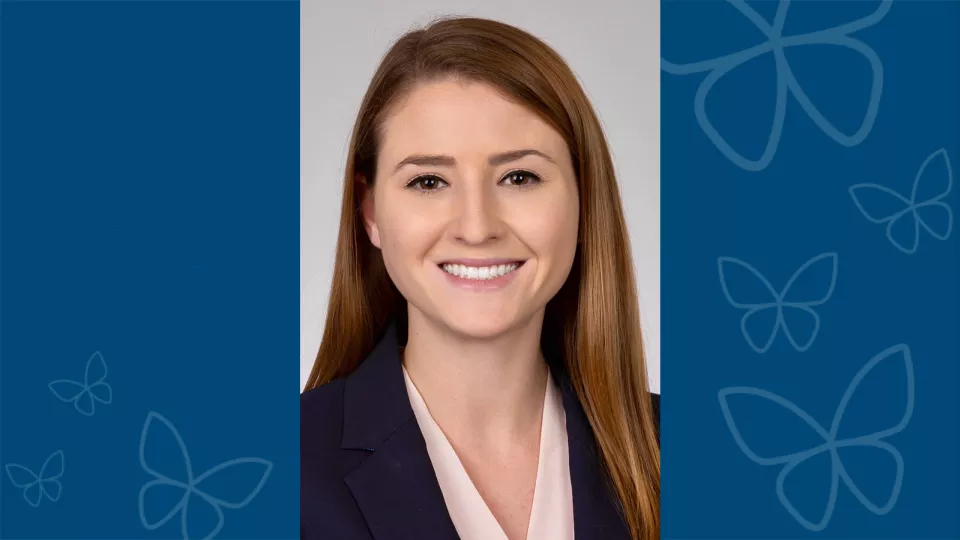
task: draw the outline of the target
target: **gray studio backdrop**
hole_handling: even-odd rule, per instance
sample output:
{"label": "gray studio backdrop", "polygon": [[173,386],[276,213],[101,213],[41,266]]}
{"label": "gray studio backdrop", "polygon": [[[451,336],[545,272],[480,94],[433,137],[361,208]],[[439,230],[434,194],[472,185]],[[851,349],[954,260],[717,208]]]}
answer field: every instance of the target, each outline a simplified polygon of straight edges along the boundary
{"label": "gray studio backdrop", "polygon": [[524,28],[549,43],[566,59],[580,79],[599,114],[611,144],[630,230],[642,311],[651,389],[660,390],[660,117],[659,0],[530,1],[488,0],[481,2],[462,0],[301,0],[301,149],[300,384],[303,389],[321,338],[332,271],[340,208],[341,185],[349,134],[364,91],[380,59],[392,42],[403,32],[438,15],[459,14],[493,18]]}

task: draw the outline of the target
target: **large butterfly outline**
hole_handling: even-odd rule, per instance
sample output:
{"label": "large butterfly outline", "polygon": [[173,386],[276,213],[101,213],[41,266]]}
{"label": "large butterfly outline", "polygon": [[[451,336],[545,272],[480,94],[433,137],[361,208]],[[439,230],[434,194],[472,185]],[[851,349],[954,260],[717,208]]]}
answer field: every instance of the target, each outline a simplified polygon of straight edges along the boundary
{"label": "large butterfly outline", "polygon": [[57,502],[62,494],[62,485],[59,480],[64,475],[65,467],[64,455],[62,451],[56,451],[47,458],[41,467],[39,474],[22,465],[11,463],[6,465],[5,469],[8,476],[14,486],[23,490],[22,494],[24,499],[33,507],[38,507],[44,497],[53,502]]}
{"label": "large butterfly outline", "polygon": [[[756,353],[763,354],[771,348],[780,328],[790,344],[800,353],[808,350],[816,338],[820,327],[820,317],[813,308],[827,302],[832,295],[836,284],[838,262],[836,253],[824,253],[809,260],[797,270],[779,293],[760,272],[744,261],[730,257],[721,257],[717,260],[722,291],[728,302],[734,307],[747,310],[741,318],[741,331],[748,344]],[[796,297],[796,282],[812,268],[829,264],[830,271],[829,280],[823,279],[818,282],[817,294],[810,297]],[[731,274],[738,271],[745,271],[754,284],[763,286],[764,299],[747,298],[746,291],[732,286]],[[800,317],[808,319],[810,329],[806,337],[798,335],[803,331],[790,323]]]}
{"label": "large butterfly outline", "polygon": [[[142,486],[139,494],[138,505],[141,523],[147,530],[155,530],[163,526],[179,513],[180,517],[180,532],[184,540],[197,537],[207,540],[214,538],[224,526],[224,509],[239,509],[248,505],[262,489],[272,470],[274,464],[261,458],[250,457],[233,459],[215,466],[200,475],[195,475],[185,443],[174,425],[166,418],[155,412],[150,412],[142,429],[139,454],[141,467],[154,478]],[[178,465],[179,473],[174,479],[159,471],[164,464],[151,465],[147,456],[149,442],[153,437],[173,440],[179,455],[165,456]],[[224,488],[220,481],[228,478],[251,480],[238,492]],[[156,450],[168,447],[158,442]],[[191,534],[200,529],[202,534]],[[212,518],[204,523],[203,517]]]}
{"label": "large butterfly outline", "polygon": [[[883,66],[876,52],[863,42],[849,35],[874,25],[884,18],[890,9],[893,0],[882,0],[876,10],[865,17],[829,28],[799,35],[784,36],[783,31],[791,1],[787,0],[780,1],[772,24],[743,0],[727,0],[729,4],[760,30],[766,41],[738,52],[706,60],[687,63],[675,63],[661,58],[661,69],[673,75],[707,74],[698,87],[694,100],[694,112],[701,129],[726,158],[743,169],[754,172],[765,169],[772,161],[779,145],[786,115],[788,96],[792,95],[803,110],[826,135],[843,146],[852,147],[863,142],[873,127],[878,112],[883,83]],[[872,74],[866,111],[858,129],[852,134],[843,133],[816,107],[797,79],[787,60],[785,52],[788,48],[809,45],[824,45],[846,48],[860,54],[869,64]],[[775,102],[773,118],[766,144],[759,158],[751,159],[736,150],[712,123],[706,109],[706,99],[716,83],[742,65],[767,53],[773,54],[776,68]]]}
{"label": "large butterfly outline", "polygon": [[107,366],[100,351],[96,351],[88,360],[85,369],[83,383],[64,379],[53,381],[48,385],[53,394],[62,401],[73,404],[77,411],[86,416],[92,416],[95,412],[96,401],[105,404],[112,403],[112,387],[106,382],[107,374]]}
{"label": "large butterfly outline", "polygon": [[[913,254],[918,250],[922,228],[933,237],[945,241],[951,233],[953,221],[952,210],[945,200],[952,188],[953,175],[949,157],[945,149],[939,149],[925,159],[915,177],[909,198],[888,187],[871,183],[862,183],[851,186],[849,191],[854,203],[867,220],[875,224],[885,224],[886,237],[897,249],[906,254]],[[938,170],[942,176],[927,172],[938,158],[944,167]]]}
{"label": "large butterfly outline", "polygon": [[[884,439],[902,431],[908,424],[914,410],[914,373],[910,350],[906,345],[900,344],[882,351],[864,365],[849,384],[836,410],[829,430],[825,428],[803,409],[780,395],[762,389],[750,387],[731,387],[722,389],[718,395],[724,418],[737,446],[752,461],[762,466],[783,466],[776,479],[776,493],[782,505],[801,526],[812,531],[821,531],[828,525],[835,510],[840,481],[867,510],[877,515],[884,515],[891,511],[898,499],[902,485],[905,461],[899,451]],[[840,438],[839,434],[844,418],[844,414],[852,400],[857,399],[857,390],[865,378],[882,362],[901,362],[903,366],[903,382],[906,388],[906,400],[902,415],[894,425],[869,434]],[[730,400],[737,397],[754,407],[759,406],[758,400],[767,400],[803,421],[823,441],[813,446],[783,455],[768,457],[759,455],[745,440],[731,409]],[[845,450],[852,448],[879,452],[878,457],[885,457],[894,463],[895,472],[889,484],[889,495],[886,500],[876,502],[865,494],[844,465],[843,456]],[[829,485],[825,487],[827,502],[822,516],[811,519],[801,513],[785,489],[786,480],[804,464],[809,464],[800,475],[812,478],[829,478]],[[812,458],[829,451],[830,474],[826,475],[810,469],[813,465]],[[766,437],[777,437],[778,424],[750,431]],[[883,470],[870,471],[874,478],[879,478]]]}

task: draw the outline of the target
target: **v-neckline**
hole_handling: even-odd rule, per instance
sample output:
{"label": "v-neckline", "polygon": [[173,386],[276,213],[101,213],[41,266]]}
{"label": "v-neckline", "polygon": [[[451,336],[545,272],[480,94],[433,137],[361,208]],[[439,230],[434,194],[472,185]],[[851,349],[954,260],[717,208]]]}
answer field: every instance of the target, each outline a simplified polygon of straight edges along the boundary
{"label": "v-neckline", "polygon": [[[423,398],[404,367],[403,372],[411,404],[426,443],[429,456],[434,466],[448,510],[461,537],[465,540],[480,538],[492,540],[509,540],[503,528],[473,482],[452,445],[432,416]],[[557,423],[556,403],[562,408],[562,403],[556,395],[552,377],[548,370],[542,410],[537,470],[533,497],[528,518],[525,539],[534,540],[543,535],[538,532],[540,520],[536,517],[549,509],[541,507],[547,502],[545,480],[550,471],[546,470],[551,462],[551,454],[555,449],[551,443],[562,439],[566,442],[566,434],[554,433]],[[566,452],[564,452],[563,467],[567,466]]]}

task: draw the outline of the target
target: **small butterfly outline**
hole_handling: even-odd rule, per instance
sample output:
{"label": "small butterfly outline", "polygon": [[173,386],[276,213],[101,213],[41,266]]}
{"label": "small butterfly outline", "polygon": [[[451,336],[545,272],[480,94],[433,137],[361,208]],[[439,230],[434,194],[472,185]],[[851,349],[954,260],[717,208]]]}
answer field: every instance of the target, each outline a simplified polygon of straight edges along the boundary
{"label": "small butterfly outline", "polygon": [[[891,188],[872,183],[861,183],[850,186],[849,191],[855,205],[867,220],[875,224],[886,224],[886,237],[899,250],[908,255],[916,252],[919,246],[921,227],[937,240],[946,240],[951,235],[953,220],[952,208],[944,201],[952,189],[953,174],[947,150],[940,148],[925,159],[915,177],[909,199]],[[929,174],[925,174],[929,165],[937,158],[942,159],[946,172],[946,186],[943,191],[922,201],[917,200],[921,189],[927,183],[937,180]],[[870,208],[868,193],[894,204],[896,209],[891,213],[888,209]],[[930,224],[929,219],[936,212],[940,212],[945,224],[941,230]],[[910,235],[910,240],[906,242],[896,239],[903,234]],[[923,219],[926,214],[928,219]]]}
{"label": "small butterfly outline", "polygon": [[[782,505],[799,524],[810,531],[822,531],[829,523],[834,512],[841,480],[858,501],[868,510],[876,515],[884,515],[890,512],[897,502],[902,486],[904,471],[904,461],[900,452],[884,439],[901,432],[909,423],[914,407],[914,374],[910,348],[904,344],[897,344],[879,353],[867,362],[852,379],[839,403],[828,431],[809,414],[791,401],[775,393],[755,387],[728,387],[719,391],[718,396],[725,421],[736,444],[748,459],[762,466],[783,466],[776,479],[776,493]],[[799,418],[824,441],[811,448],[779,456],[765,457],[754,452],[744,439],[737,425],[729,403],[732,396],[750,397],[756,403],[757,398],[774,403]],[[844,414],[862,381],[883,361],[893,362],[902,360],[906,397],[906,402],[902,417],[895,425],[870,434],[838,439]],[[824,452],[829,452],[831,460],[830,483],[824,514],[816,521],[807,518],[797,508],[786,493],[785,483],[791,473],[801,465]],[[884,452],[893,460],[896,468],[888,499],[882,504],[877,504],[863,493],[844,466],[840,453],[846,448],[874,449]],[[758,433],[777,433],[772,425],[770,430],[758,430]]]}
{"label": "small butterfly outline", "polygon": [[[782,36],[790,0],[780,0],[772,25],[761,15],[743,0],[726,0],[767,37],[765,42],[734,53],[706,60],[679,64],[661,58],[661,70],[677,76],[708,72],[695,93],[694,110],[696,118],[704,133],[726,158],[742,169],[752,172],[764,170],[772,161],[779,146],[786,115],[788,96],[792,95],[811,120],[829,137],[845,147],[853,147],[863,142],[872,130],[877,116],[883,85],[883,66],[876,52],[863,42],[849,35],[879,23],[890,10],[893,0],[882,0],[876,10],[865,17],[829,28],[799,35]],[[865,114],[859,128],[852,134],[843,133],[816,107],[801,86],[790,67],[784,52],[787,48],[804,45],[828,45],[848,48],[860,54],[869,62],[872,73],[871,89]],[[766,145],[760,157],[752,160],[735,150],[711,122],[706,111],[706,99],[716,83],[733,70],[766,53],[774,53],[776,69],[776,98],[772,123]]]}
{"label": "small butterfly outline", "polygon": [[[206,503],[216,513],[216,524],[201,537],[207,540],[214,538],[224,526],[224,508],[235,510],[247,506],[262,489],[272,470],[274,464],[262,458],[250,457],[233,459],[215,466],[198,476],[194,475],[193,467],[183,439],[173,424],[160,414],[151,411],[148,415],[141,433],[139,456],[141,467],[154,478],[143,485],[139,493],[138,506],[141,523],[148,530],[155,530],[163,526],[179,513],[182,539],[189,540],[191,527],[187,516],[198,512],[187,512],[193,495]],[[171,478],[150,465],[146,456],[148,440],[151,433],[161,436],[173,437],[179,449],[182,469],[180,478]],[[241,468],[251,468],[259,479],[256,485],[245,494],[223,493],[212,494],[203,484],[210,478],[239,474]],[[174,489],[178,502],[168,509],[157,519],[149,519],[146,498],[152,493],[169,492]]]}
{"label": "small butterfly outline", "polygon": [[63,476],[65,469],[65,463],[63,451],[59,450],[47,457],[42,466],[38,475],[23,465],[11,463],[5,466],[6,473],[14,486],[23,490],[23,498],[33,507],[39,507],[44,496],[52,502],[57,502],[62,494],[62,485],[59,479]]}
{"label": "small butterfly outline", "polygon": [[[758,354],[766,353],[770,349],[781,327],[787,340],[799,352],[805,352],[811,347],[816,338],[820,328],[820,317],[813,308],[826,303],[831,297],[835,288],[837,277],[838,258],[836,253],[823,253],[810,259],[797,270],[780,292],[776,291],[768,279],[747,262],[731,257],[720,257],[717,262],[722,291],[728,302],[734,307],[747,310],[741,318],[741,331],[748,345]],[[789,295],[795,283],[808,269],[818,264],[829,264],[831,268],[830,280],[825,292],[818,298],[807,300],[790,300]],[[729,272],[736,267],[744,269],[761,282],[771,299],[760,303],[737,300],[731,290],[727,281]],[[804,314],[812,318],[813,326],[807,339],[802,342],[797,341],[795,331],[791,331],[787,321],[786,312],[797,315]],[[775,310],[775,316],[765,339],[757,340],[752,336],[748,325],[757,315],[768,314],[770,310]]]}
{"label": "small butterfly outline", "polygon": [[94,415],[96,402],[107,404],[112,403],[112,388],[106,381],[108,372],[106,364],[100,351],[96,351],[88,360],[85,369],[83,383],[62,379],[53,381],[48,385],[53,394],[62,401],[73,404],[77,411],[86,416]]}

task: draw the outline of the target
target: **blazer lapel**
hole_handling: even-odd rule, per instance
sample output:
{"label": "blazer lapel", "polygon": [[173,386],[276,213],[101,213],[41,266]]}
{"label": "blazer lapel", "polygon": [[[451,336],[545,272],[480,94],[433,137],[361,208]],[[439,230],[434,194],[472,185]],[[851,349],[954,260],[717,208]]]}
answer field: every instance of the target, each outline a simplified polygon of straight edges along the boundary
{"label": "blazer lapel", "polygon": [[629,540],[629,535],[624,520],[618,511],[613,493],[609,487],[599,458],[595,439],[586,416],[566,371],[557,360],[550,363],[553,375],[560,387],[563,397],[568,441],[571,481],[573,497],[575,539],[580,540]]}
{"label": "blazer lapel", "polygon": [[360,466],[345,476],[345,481],[358,504],[375,540],[460,540],[448,512],[421,432],[410,404],[403,378],[395,323],[391,323],[385,334],[371,354],[347,380],[344,398],[344,427],[341,448],[373,452]]}

